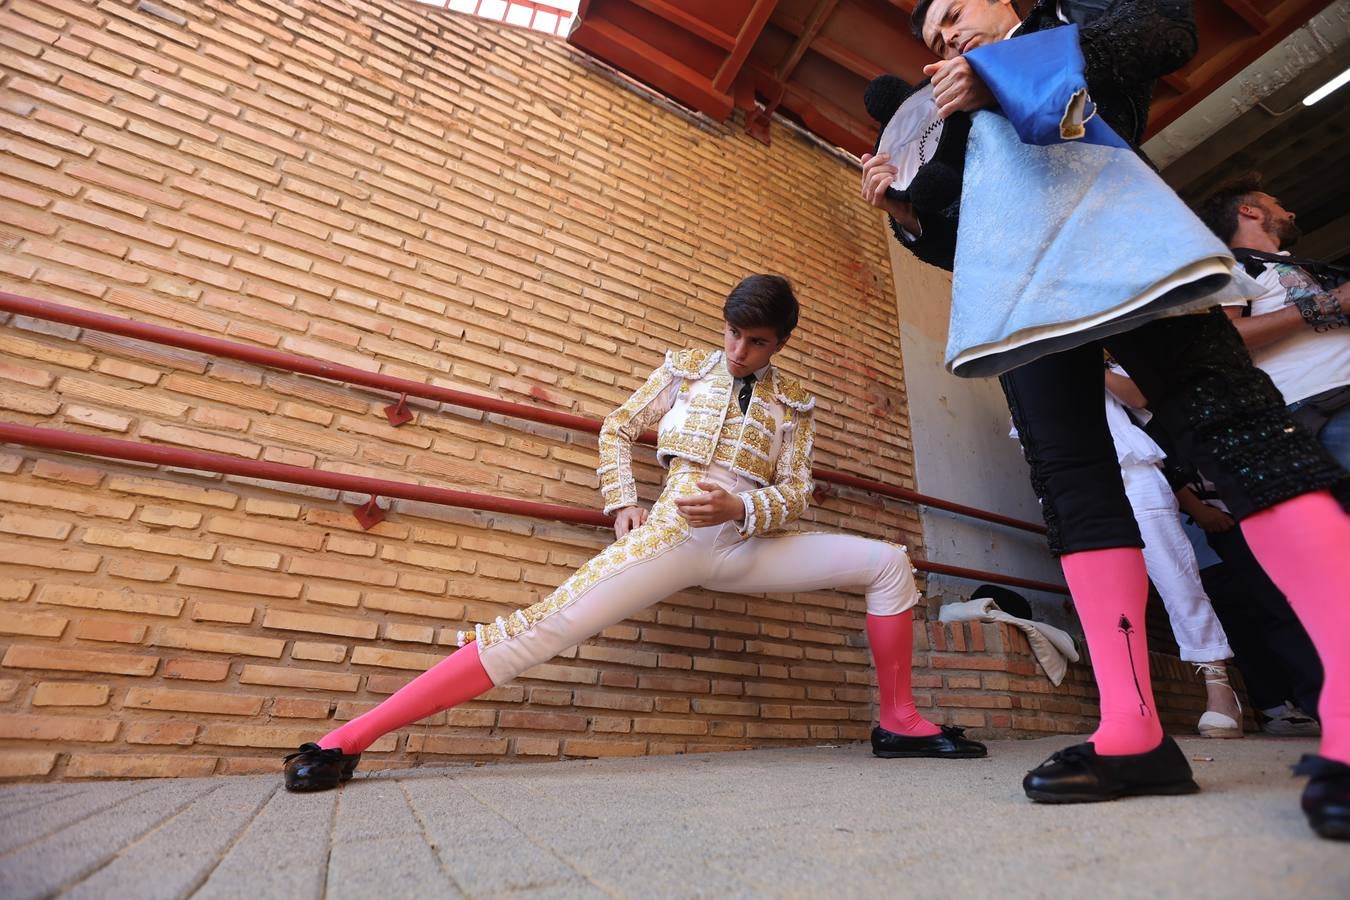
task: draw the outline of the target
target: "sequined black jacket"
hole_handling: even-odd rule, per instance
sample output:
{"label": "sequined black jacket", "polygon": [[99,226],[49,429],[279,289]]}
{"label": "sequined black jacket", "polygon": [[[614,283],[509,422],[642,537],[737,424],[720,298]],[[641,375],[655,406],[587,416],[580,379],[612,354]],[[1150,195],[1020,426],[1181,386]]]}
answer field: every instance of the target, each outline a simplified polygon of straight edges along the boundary
{"label": "sequined black jacket", "polygon": [[[1196,52],[1198,39],[1190,0],[1039,0],[1024,19],[1021,34],[1064,25],[1057,14],[1057,8],[1079,27],[1089,92],[1102,119],[1138,152],[1147,123],[1150,101],[1155,81],[1185,64]],[[897,239],[923,261],[950,271],[953,266],[960,201],[939,214],[919,215],[922,233],[918,239],[908,240],[893,218],[890,223]]]}

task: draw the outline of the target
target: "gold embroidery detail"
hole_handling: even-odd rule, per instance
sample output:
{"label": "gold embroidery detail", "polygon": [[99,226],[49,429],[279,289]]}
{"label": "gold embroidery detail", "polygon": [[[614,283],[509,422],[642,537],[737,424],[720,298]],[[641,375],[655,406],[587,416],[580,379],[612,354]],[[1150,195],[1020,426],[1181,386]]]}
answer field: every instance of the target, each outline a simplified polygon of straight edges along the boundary
{"label": "gold embroidery detail", "polygon": [[811,394],[795,379],[782,373],[774,368],[774,392],[781,401],[791,408],[801,412],[810,412],[815,406],[816,398]]}
{"label": "gold embroidery detail", "polygon": [[772,439],[770,434],[752,425],[755,423],[748,423],[751,427],[745,427],[740,437],[742,444],[755,449],[767,459],[772,447]]}
{"label": "gold embroidery detail", "polygon": [[651,518],[643,525],[626,534],[579,568],[550,595],[534,604],[507,617],[498,617],[494,622],[476,627],[480,651],[525,633],[547,617],[566,607],[601,581],[632,565],[646,561],[682,543],[688,536],[688,527],[668,500],[669,488],[653,509]]}
{"label": "gold embroidery detail", "polygon": [[747,493],[754,505],[756,513],[754,520],[745,530],[747,534],[758,534],[782,527],[800,516],[808,505],[812,488],[811,459],[814,428],[813,418],[807,411],[794,417],[793,429],[784,437],[784,446],[780,448],[774,475],[770,486]]}
{"label": "gold embroidery detail", "polygon": [[771,434],[777,427],[777,423],[767,402],[756,394],[748,409],[749,419],[756,424],[767,434]]}
{"label": "gold embroidery detail", "polygon": [[728,465],[733,471],[750,479],[762,485],[768,484],[773,478],[773,467],[769,460],[756,455],[753,451],[743,446],[737,448],[734,457]]}
{"label": "gold embroidery detail", "polygon": [[692,380],[699,380],[706,376],[722,359],[722,351],[703,348],[694,348],[678,351],[667,351],[666,366],[676,374]]}
{"label": "gold embroidery detail", "polygon": [[683,458],[701,464],[708,464],[712,442],[710,438],[672,431],[661,436],[658,451],[661,456],[668,458]]}
{"label": "gold embroidery detail", "polygon": [[600,432],[598,444],[600,488],[607,514],[619,508],[637,504],[636,484],[632,473],[631,446],[644,430],[660,418],[669,407],[669,403],[654,403],[673,380],[668,363],[656,369],[642,386],[623,404],[606,418]]}
{"label": "gold embroidery detail", "polygon": [[[657,459],[665,461],[675,457],[682,457],[705,465],[711,462],[718,439],[722,433],[727,402],[731,392],[732,378],[722,366],[708,376],[709,390],[689,399],[684,424],[678,429],[668,429],[658,435]],[[712,362],[721,362],[720,350]]]}

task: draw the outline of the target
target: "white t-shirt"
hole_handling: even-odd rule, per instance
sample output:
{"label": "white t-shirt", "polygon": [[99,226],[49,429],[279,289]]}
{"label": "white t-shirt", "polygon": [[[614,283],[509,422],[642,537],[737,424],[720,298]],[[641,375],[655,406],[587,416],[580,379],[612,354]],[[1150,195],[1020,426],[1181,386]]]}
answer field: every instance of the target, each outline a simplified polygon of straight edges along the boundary
{"label": "white t-shirt", "polygon": [[[1350,327],[1335,328],[1320,332],[1304,325],[1301,329],[1276,342],[1252,351],[1253,362],[1268,374],[1289,404],[1350,383]],[[1292,304],[1290,290],[1323,290],[1316,281],[1299,266],[1271,263],[1255,278],[1265,292],[1251,303],[1251,317],[1276,312]]]}

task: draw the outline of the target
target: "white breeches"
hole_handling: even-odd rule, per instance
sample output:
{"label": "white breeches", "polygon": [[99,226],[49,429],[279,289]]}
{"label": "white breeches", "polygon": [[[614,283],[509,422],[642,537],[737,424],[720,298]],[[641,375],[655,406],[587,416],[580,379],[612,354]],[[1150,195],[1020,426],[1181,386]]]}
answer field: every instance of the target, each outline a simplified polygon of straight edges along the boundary
{"label": "white breeches", "polygon": [[1177,501],[1161,470],[1154,465],[1129,465],[1121,468],[1124,486],[1145,544],[1143,552],[1148,575],[1163,600],[1182,659],[1191,662],[1204,662],[1227,659],[1233,655],[1222,626],[1201,583],[1194,551],[1181,526]]}
{"label": "white breeches", "polygon": [[742,538],[735,523],[691,529],[673,504],[673,498],[698,493],[697,480],[715,481],[734,492],[753,487],[717,465],[707,469],[673,473],[645,524],[627,534],[577,570],[548,598],[478,630],[480,661],[494,684],[500,684],[678,591],[696,587],[732,593],[794,592],[856,586],[865,588],[868,614],[891,617],[914,607],[919,597],[905,547],[856,536],[815,533]]}

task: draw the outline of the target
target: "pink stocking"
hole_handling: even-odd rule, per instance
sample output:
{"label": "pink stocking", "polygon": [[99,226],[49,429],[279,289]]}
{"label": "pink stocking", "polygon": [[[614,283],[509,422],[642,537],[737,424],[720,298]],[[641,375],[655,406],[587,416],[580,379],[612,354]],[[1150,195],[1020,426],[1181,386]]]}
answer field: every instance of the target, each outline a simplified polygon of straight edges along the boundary
{"label": "pink stocking", "polygon": [[399,690],[375,708],[343,725],[322,738],[318,744],[325,749],[339,747],[348,755],[360,753],[385,734],[481,695],[494,686],[479,660],[477,644],[473,642],[462,647]]}
{"label": "pink stocking", "polygon": [[1132,755],[1156,749],[1163,737],[1152,693],[1144,619],[1148,585],[1142,552],[1136,548],[1113,548],[1062,555],[1061,562],[1086,639],[1100,698],[1100,724],[1090,740],[1100,755]]}
{"label": "pink stocking", "polygon": [[883,729],[901,735],[918,737],[939,734],[940,728],[923,718],[916,708],[912,693],[911,678],[913,643],[913,611],[907,610],[897,615],[887,616],[866,615],[866,629],[877,673],[880,698],[880,724]]}
{"label": "pink stocking", "polygon": [[1322,491],[1297,497],[1244,519],[1241,528],[1254,554],[1272,580],[1285,593],[1294,612],[1303,623],[1322,660],[1326,677],[1317,710],[1322,722],[1321,755],[1350,765],[1350,518],[1328,491]]}

